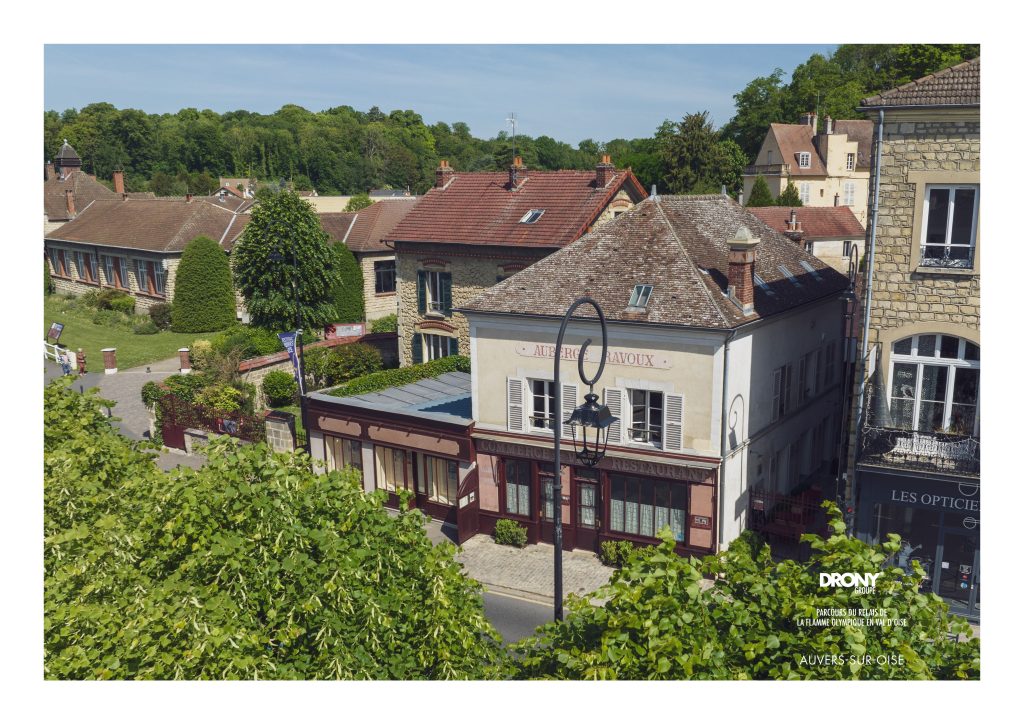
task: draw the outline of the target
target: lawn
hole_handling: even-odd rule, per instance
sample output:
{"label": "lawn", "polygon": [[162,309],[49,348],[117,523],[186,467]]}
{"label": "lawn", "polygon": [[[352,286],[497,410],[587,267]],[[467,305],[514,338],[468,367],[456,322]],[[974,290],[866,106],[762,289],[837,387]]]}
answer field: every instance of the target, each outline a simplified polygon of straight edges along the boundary
{"label": "lawn", "polygon": [[68,309],[64,299],[56,294],[44,297],[44,338],[52,322],[60,322],[65,325],[59,343],[74,351],[81,347],[86,355],[88,372],[103,372],[103,360],[101,350],[108,347],[116,347],[118,368],[124,370],[177,356],[177,350],[190,345],[194,340],[208,335],[164,331],[150,335],[137,335],[126,329],[97,325],[92,322],[90,312]]}

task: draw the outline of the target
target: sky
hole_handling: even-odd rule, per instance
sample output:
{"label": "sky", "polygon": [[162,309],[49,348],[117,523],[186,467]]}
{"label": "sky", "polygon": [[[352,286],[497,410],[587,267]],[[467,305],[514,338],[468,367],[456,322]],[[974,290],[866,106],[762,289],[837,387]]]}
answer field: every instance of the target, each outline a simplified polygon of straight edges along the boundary
{"label": "sky", "polygon": [[679,120],[685,113],[708,110],[716,128],[727,122],[734,113],[733,96],[751,80],[782,67],[785,77],[814,52],[828,54],[836,45],[46,45],[44,53],[44,108],[59,111],[101,101],[158,114],[192,107],[223,112],[242,109],[266,114],[293,103],[314,112],[345,104],[363,112],[375,105],[384,111],[412,109],[428,122],[466,122],[476,137],[489,138],[511,127],[505,119],[515,111],[519,133],[532,136],[547,135],[575,145],[581,140],[650,137],[665,119]]}

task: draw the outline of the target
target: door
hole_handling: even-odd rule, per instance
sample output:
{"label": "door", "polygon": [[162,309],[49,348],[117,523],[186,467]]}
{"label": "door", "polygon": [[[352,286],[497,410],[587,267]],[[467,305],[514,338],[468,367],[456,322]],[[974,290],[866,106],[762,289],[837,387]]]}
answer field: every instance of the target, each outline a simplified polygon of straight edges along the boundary
{"label": "door", "polygon": [[[540,505],[540,538],[543,542],[554,544],[554,519],[555,513],[554,482],[554,465],[549,463],[538,463],[537,468],[537,476],[539,483],[539,493],[538,497]],[[567,521],[563,521],[563,528]]]}
{"label": "door", "polygon": [[586,550],[598,551],[599,544],[600,514],[601,509],[600,487],[596,473],[592,471],[576,471],[576,504],[575,517],[577,546]]}
{"label": "door", "polygon": [[479,529],[479,475],[476,463],[458,488],[457,513],[458,543],[462,543],[477,533]]}
{"label": "door", "polygon": [[944,530],[939,550],[938,580],[935,592],[950,601],[951,611],[963,615],[975,612],[980,602],[980,593],[978,583],[979,539],[954,530]]}

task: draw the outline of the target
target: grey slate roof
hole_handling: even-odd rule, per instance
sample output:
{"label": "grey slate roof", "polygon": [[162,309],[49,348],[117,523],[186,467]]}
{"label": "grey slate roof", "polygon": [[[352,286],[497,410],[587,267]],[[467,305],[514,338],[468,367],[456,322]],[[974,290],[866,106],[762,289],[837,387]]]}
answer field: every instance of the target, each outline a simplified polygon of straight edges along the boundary
{"label": "grey slate roof", "polygon": [[860,108],[881,108],[927,106],[980,106],[980,57],[945,69],[861,101]]}
{"label": "grey slate roof", "polygon": [[428,378],[402,386],[389,388],[379,392],[343,397],[337,397],[322,393],[310,393],[309,398],[339,406],[394,413],[467,426],[472,423],[471,375],[464,372],[449,372],[434,378]]}
{"label": "grey slate roof", "polygon": [[[589,295],[598,302],[609,320],[718,329],[733,328],[846,290],[847,278],[804,250],[726,196],[665,196],[647,199],[596,230],[485,291],[459,310],[561,317],[577,296]],[[754,314],[747,316],[725,295],[728,284],[728,242],[743,225],[761,240],[756,253],[754,272],[766,282],[767,290],[754,286]],[[631,311],[627,306],[635,285],[654,285],[646,312]],[[587,306],[576,312],[580,317],[593,315]]]}

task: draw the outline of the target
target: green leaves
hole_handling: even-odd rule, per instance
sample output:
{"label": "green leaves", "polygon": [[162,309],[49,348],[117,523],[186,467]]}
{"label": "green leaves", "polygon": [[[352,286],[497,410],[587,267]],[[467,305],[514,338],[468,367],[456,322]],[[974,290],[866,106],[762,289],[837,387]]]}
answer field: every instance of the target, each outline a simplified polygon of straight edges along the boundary
{"label": "green leaves", "polygon": [[209,464],[202,469],[163,473],[153,465],[150,451],[117,435],[94,400],[56,385],[46,388],[45,517],[44,663],[47,678],[185,678],[189,679],[296,678],[400,679],[485,678],[502,672],[501,641],[484,617],[479,585],[463,577],[450,546],[434,547],[424,534],[422,513],[414,511],[393,516],[381,507],[380,496],[366,496],[354,470],[314,476],[308,456],[274,454],[263,445],[239,445],[227,438],[216,438],[208,448]]}

